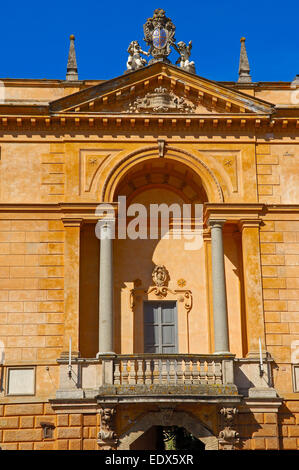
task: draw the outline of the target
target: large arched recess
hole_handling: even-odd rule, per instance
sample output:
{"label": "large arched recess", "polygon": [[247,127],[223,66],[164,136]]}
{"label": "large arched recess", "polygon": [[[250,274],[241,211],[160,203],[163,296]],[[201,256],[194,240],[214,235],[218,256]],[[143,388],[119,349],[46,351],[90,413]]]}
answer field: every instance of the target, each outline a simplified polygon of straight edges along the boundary
{"label": "large arched recess", "polygon": [[[216,177],[209,167],[201,160],[190,152],[171,146],[167,146],[163,158],[164,161],[170,161],[179,162],[189,168],[199,176],[207,196],[208,202],[224,202],[222,189]],[[104,183],[100,196],[100,200],[103,202],[114,202],[119,184],[128,172],[135,166],[152,159],[159,159],[159,146],[153,146],[134,151],[119,161],[110,171]]]}

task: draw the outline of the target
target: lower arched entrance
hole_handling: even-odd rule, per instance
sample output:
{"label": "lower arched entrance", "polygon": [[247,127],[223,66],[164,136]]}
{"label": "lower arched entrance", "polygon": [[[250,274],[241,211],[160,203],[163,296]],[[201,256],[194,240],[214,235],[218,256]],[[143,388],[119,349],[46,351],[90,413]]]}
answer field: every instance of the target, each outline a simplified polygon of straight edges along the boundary
{"label": "lower arched entrance", "polygon": [[205,450],[205,445],[203,442],[196,438],[183,427],[179,426],[153,426],[144,433],[131,444],[130,450],[154,450],[163,451],[167,450],[190,451],[201,451]]}
{"label": "lower arched entrance", "polygon": [[[125,432],[120,436],[118,450],[163,450],[167,450],[167,432],[175,446],[182,448],[176,450],[207,450],[218,450],[218,440],[209,429],[204,426],[196,417],[185,412],[177,412],[170,409],[164,409],[163,411],[146,413],[136,420],[134,424]],[[192,449],[192,446],[196,447]]]}

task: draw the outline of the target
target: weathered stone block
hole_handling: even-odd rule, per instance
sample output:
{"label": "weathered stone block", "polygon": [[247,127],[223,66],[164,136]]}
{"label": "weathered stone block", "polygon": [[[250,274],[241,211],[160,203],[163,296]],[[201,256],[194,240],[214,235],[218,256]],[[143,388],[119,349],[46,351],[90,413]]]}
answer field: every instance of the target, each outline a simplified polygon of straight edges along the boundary
{"label": "weathered stone block", "polygon": [[265,439],[263,438],[257,438],[252,440],[252,450],[264,450],[265,448]]}
{"label": "weathered stone block", "polygon": [[34,444],[29,442],[27,443],[20,443],[19,446],[19,450],[33,450],[34,446]]}
{"label": "weathered stone block", "polygon": [[297,425],[293,425],[288,427],[288,431],[289,437],[299,437],[299,426]]}
{"label": "weathered stone block", "polygon": [[278,439],[276,438],[267,438],[265,439],[266,443],[266,450],[274,450],[278,449]]}
{"label": "weathered stone block", "polygon": [[284,450],[296,450],[297,448],[297,441],[295,437],[291,437],[293,438],[283,438],[282,441],[282,446]]}
{"label": "weathered stone block", "polygon": [[277,428],[276,425],[272,424],[263,424],[263,426],[258,430],[253,433],[253,437],[269,436],[271,436],[269,437],[276,436],[277,432]]}
{"label": "weathered stone block", "polygon": [[82,415],[80,414],[71,414],[70,417],[70,426],[81,426],[82,424]]}
{"label": "weathered stone block", "polygon": [[264,307],[265,311],[281,311],[281,312],[289,310],[288,309],[288,305],[287,301],[281,300],[265,300],[264,303]]}
{"label": "weathered stone block", "polygon": [[28,416],[24,417],[21,417],[20,420],[20,427],[23,428],[33,428],[34,426],[34,417]]}
{"label": "weathered stone block", "polygon": [[50,442],[47,441],[43,442],[39,442],[34,444],[34,450],[54,450],[55,443],[54,442]]}
{"label": "weathered stone block", "polygon": [[37,441],[42,440],[42,430],[40,429],[25,429],[21,430],[10,430],[4,431],[4,434],[3,438],[4,442],[11,442],[32,441]]}
{"label": "weathered stone block", "polygon": [[81,439],[71,439],[69,442],[69,450],[81,450]]}
{"label": "weathered stone block", "polygon": [[6,405],[5,408],[5,416],[10,416],[29,415],[35,415],[42,414],[43,412],[43,404],[20,404],[16,405]]}
{"label": "weathered stone block", "polygon": [[264,416],[264,422],[268,424],[276,424],[277,420],[277,416],[276,413],[265,413]]}
{"label": "weathered stone block", "polygon": [[266,333],[276,333],[285,334],[289,333],[289,327],[288,323],[266,323],[265,326]]}
{"label": "weathered stone block", "polygon": [[83,442],[83,450],[95,450],[96,448],[96,440],[94,439],[84,439]]}
{"label": "weathered stone block", "polygon": [[57,417],[57,426],[68,426],[69,422],[69,415],[67,414],[58,414]]}
{"label": "weathered stone block", "polygon": [[72,439],[81,438],[81,428],[79,427],[60,427],[62,428],[57,428],[57,435],[58,439]]}
{"label": "weathered stone block", "polygon": [[18,428],[19,418],[17,417],[12,417],[8,418],[0,418],[0,429]]}
{"label": "weathered stone block", "polygon": [[285,256],[283,255],[261,255],[261,261],[263,265],[284,265],[285,263]]}
{"label": "weathered stone block", "polygon": [[62,440],[58,440],[57,443],[57,450],[68,450],[68,440],[64,439]]}
{"label": "weathered stone block", "polygon": [[284,279],[276,278],[272,278],[268,277],[263,279],[263,287],[265,288],[269,288],[273,289],[276,288],[280,288],[282,289],[286,287],[286,280]]}

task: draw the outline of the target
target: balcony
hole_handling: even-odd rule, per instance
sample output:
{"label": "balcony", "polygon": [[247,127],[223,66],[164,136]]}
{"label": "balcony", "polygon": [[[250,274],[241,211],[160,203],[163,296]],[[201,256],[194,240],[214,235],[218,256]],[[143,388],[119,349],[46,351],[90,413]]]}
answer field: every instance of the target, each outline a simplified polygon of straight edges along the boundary
{"label": "balcony", "polygon": [[96,359],[75,358],[70,369],[67,358],[62,358],[58,360],[60,364],[60,385],[56,395],[56,400],[75,399],[95,400],[102,402],[128,403],[165,401],[170,402],[176,401],[193,402],[203,401],[216,402],[226,400],[232,401],[239,400],[238,390],[234,382],[234,355],[227,354],[223,355],[171,354],[133,354],[129,355],[103,355]]}

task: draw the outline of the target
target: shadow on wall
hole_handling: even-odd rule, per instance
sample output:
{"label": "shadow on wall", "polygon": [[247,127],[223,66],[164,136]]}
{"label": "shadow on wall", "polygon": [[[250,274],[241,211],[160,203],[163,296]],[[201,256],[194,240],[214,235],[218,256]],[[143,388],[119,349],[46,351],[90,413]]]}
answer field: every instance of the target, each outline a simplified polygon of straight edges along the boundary
{"label": "shadow on wall", "polygon": [[294,414],[290,410],[284,402],[279,409],[278,420],[278,426],[279,446],[280,450],[284,450],[283,442],[284,430],[283,428],[286,428],[287,425],[292,425],[296,424],[296,418]]}
{"label": "shadow on wall", "polygon": [[242,449],[247,448],[247,441],[250,441],[253,437],[258,436],[260,430],[262,430],[263,426],[255,417],[254,413],[245,410],[242,413],[238,413],[235,423],[235,428],[239,434],[239,441],[236,445],[236,449]]}

